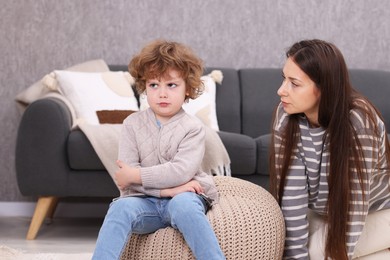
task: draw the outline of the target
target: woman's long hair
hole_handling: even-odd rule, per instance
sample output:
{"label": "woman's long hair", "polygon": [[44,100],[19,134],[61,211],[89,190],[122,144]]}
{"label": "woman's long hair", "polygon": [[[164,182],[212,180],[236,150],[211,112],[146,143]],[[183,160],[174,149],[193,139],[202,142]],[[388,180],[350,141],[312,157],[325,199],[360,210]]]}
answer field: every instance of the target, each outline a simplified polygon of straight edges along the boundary
{"label": "woman's long hair", "polygon": [[[328,181],[329,191],[326,211],[327,215],[326,219],[328,226],[325,253],[325,259],[329,258],[338,260],[347,259],[346,235],[347,231],[348,213],[354,206],[349,203],[354,198],[352,193],[354,171],[356,171],[364,199],[364,188],[363,183],[365,167],[363,150],[350,119],[350,109],[360,109],[375,127],[375,121],[377,111],[368,100],[354,90],[350,83],[348,70],[341,52],[333,44],[319,40],[308,40],[295,43],[285,54],[290,58],[306,73],[319,89],[321,93],[318,116],[318,123],[326,129],[326,141],[329,146],[330,160],[328,171]],[[286,177],[291,160],[292,152],[296,147],[299,137],[298,115],[292,113],[282,135],[282,147],[280,161],[276,161],[274,142],[274,136],[272,136],[270,159],[271,191],[281,204]],[[389,151],[389,144],[387,140],[387,151]],[[387,152],[387,159],[390,159],[389,152]],[[276,164],[282,166],[277,169]]]}

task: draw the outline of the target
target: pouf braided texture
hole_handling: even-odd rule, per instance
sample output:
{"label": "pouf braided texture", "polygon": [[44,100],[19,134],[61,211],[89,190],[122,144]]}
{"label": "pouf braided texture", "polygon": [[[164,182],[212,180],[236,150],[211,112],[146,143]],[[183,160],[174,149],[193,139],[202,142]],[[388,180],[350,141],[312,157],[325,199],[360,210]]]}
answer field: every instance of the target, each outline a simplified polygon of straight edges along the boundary
{"label": "pouf braided texture", "polygon": [[[261,187],[257,185],[247,181],[232,177],[222,176],[215,176],[214,180],[218,189],[219,197],[219,203],[214,205],[212,209],[208,211],[207,216],[215,232],[222,249],[227,259],[238,260],[270,259],[275,260],[282,258],[283,252],[285,233],[284,220],[280,209],[277,203],[270,193]],[[180,232],[170,227],[145,235],[141,235],[133,234],[129,240],[122,254],[122,259],[171,260],[195,259]]]}

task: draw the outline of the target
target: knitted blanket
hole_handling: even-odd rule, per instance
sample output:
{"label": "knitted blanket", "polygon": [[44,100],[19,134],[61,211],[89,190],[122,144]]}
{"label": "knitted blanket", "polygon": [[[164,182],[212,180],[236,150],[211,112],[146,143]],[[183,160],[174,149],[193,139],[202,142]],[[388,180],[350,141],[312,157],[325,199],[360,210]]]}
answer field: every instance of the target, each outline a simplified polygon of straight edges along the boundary
{"label": "knitted blanket", "polygon": [[[73,118],[73,124],[72,128],[79,128],[86,135],[97,154],[110,175],[112,178],[117,170],[116,162],[118,153],[118,146],[121,124],[107,124],[93,125],[89,124],[83,120],[77,118],[75,111],[71,104],[66,98],[66,97],[57,92],[49,92],[41,88],[39,84],[35,84],[16,96],[16,101],[22,114],[28,105],[38,99],[45,98],[56,98],[61,100],[68,106]],[[205,126],[206,130],[206,150],[202,165],[203,171],[213,175],[231,175],[230,168],[230,159],[225,147],[222,142],[217,132]]]}
{"label": "knitted blanket", "polygon": [[[118,149],[119,138],[122,124],[105,124],[95,125],[89,124],[81,120],[77,120],[77,126],[82,130],[89,140],[103,164],[111,176],[113,177],[118,168],[116,164]],[[202,170],[209,174],[216,175],[225,175],[230,176],[230,159],[224,146],[218,134],[213,130],[205,126],[206,132],[205,140],[206,144],[205,155],[202,164]]]}

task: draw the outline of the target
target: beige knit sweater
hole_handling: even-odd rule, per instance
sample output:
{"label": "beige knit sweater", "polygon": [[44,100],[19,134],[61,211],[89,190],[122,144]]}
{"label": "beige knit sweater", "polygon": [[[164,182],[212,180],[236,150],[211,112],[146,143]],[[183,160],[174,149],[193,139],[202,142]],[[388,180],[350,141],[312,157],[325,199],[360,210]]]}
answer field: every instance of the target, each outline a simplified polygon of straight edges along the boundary
{"label": "beige knit sweater", "polygon": [[127,190],[122,192],[122,196],[132,196],[146,195],[160,197],[160,189],[175,187],[184,184],[194,179],[198,181],[204,189],[206,195],[217,201],[218,197],[217,192],[212,176],[206,173],[201,170],[201,165],[205,151],[205,131],[202,123],[196,118],[187,114],[182,109],[166,123],[159,126],[153,112],[150,108],[146,110],[133,114],[124,120],[119,143],[119,149],[118,158],[129,165],[136,167],[141,167],[141,173],[142,185],[131,185]]}

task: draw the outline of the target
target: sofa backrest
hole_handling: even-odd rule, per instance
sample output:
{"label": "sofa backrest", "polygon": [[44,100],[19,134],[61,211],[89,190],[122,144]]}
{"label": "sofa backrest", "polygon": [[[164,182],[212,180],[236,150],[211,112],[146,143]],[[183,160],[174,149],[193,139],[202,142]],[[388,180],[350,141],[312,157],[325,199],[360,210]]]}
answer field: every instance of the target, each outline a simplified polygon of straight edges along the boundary
{"label": "sofa backrest", "polygon": [[222,85],[217,83],[216,90],[216,102],[217,118],[220,131],[223,131],[237,133],[241,133],[241,95],[241,91],[239,78],[238,71],[232,68],[217,68],[209,67],[205,69],[205,75],[209,74],[213,70],[220,70],[223,75]]}
{"label": "sofa backrest", "polygon": [[[229,68],[207,67],[204,74],[209,74],[213,69],[221,70],[223,74],[223,79],[222,84],[217,84],[216,93],[216,103],[218,124],[221,131],[245,134],[254,138],[269,133],[271,129],[271,122],[274,110],[280,99],[276,93],[282,82],[282,70],[279,68],[251,68],[239,69]],[[386,126],[389,132],[390,126],[390,72],[386,71],[361,69],[350,69],[351,82],[353,86],[370,100],[379,110],[384,118]],[[118,70],[127,71],[127,65],[110,65],[110,70]]]}
{"label": "sofa backrest", "polygon": [[351,82],[352,86],[368,98],[378,109],[381,113],[384,119],[388,133],[389,133],[390,129],[390,72],[388,71],[375,70],[357,69],[350,69],[350,74]]}
{"label": "sofa backrest", "polygon": [[[279,98],[276,93],[282,82],[282,73],[281,69],[275,68],[255,68],[251,69],[243,69],[239,70],[239,75],[241,87],[242,101],[242,133],[253,137],[257,137],[264,134],[270,133],[272,118],[275,106],[279,103]],[[349,69],[352,86],[364,95],[376,106],[383,116],[386,128],[389,132],[390,126],[390,72],[388,71],[361,69]]]}
{"label": "sofa backrest", "polygon": [[271,124],[273,112],[279,102],[280,99],[277,95],[277,91],[282,81],[282,76],[281,69],[273,68],[249,68],[239,70],[239,76],[241,85],[242,101],[242,133],[255,138],[256,137],[269,133],[271,129]]}

